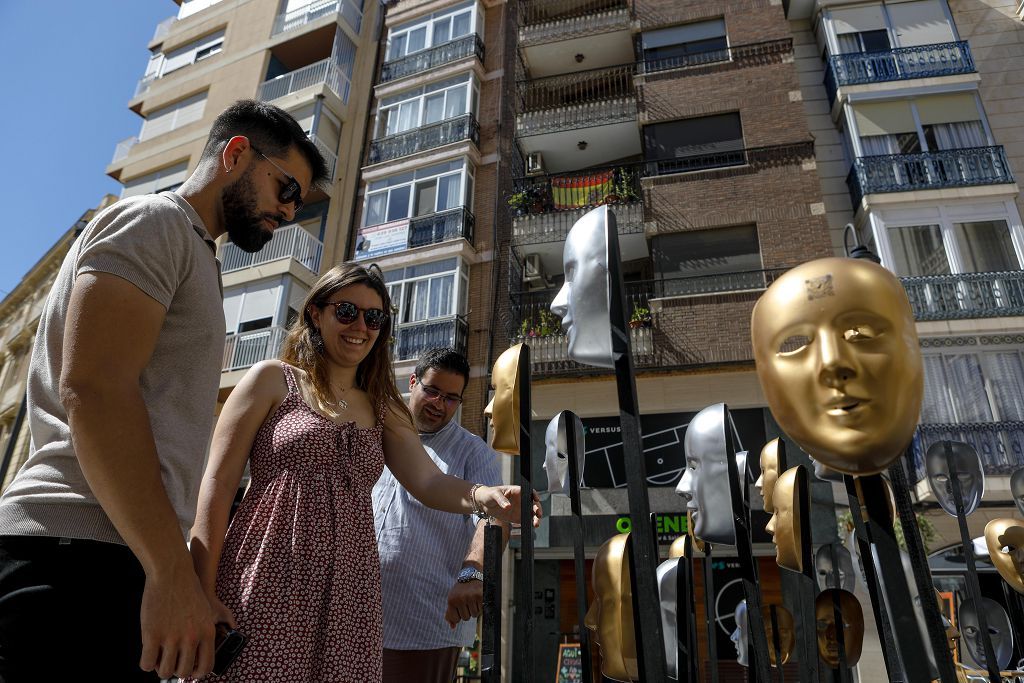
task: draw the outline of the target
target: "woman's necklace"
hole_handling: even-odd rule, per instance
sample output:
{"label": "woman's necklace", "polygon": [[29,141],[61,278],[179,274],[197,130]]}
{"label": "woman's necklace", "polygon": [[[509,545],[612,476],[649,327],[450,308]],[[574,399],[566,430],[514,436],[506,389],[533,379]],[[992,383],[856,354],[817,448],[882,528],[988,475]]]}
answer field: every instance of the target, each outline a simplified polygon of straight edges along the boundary
{"label": "woman's necklace", "polygon": [[334,387],[334,385],[331,385],[332,390],[336,391],[340,389],[342,396],[333,402],[329,401],[326,401],[327,405],[331,407],[337,408],[341,410],[348,410],[348,403],[344,396],[347,391],[347,389],[339,387]]}

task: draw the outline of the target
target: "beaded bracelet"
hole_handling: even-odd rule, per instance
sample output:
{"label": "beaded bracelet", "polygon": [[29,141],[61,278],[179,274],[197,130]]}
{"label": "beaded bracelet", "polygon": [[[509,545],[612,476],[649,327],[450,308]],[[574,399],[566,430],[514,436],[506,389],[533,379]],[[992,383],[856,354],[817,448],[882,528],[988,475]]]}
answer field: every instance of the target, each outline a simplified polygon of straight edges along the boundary
{"label": "beaded bracelet", "polygon": [[480,483],[474,483],[470,490],[470,495],[473,508],[473,514],[481,519],[488,519],[490,516],[479,504],[476,498],[476,490],[481,487]]}

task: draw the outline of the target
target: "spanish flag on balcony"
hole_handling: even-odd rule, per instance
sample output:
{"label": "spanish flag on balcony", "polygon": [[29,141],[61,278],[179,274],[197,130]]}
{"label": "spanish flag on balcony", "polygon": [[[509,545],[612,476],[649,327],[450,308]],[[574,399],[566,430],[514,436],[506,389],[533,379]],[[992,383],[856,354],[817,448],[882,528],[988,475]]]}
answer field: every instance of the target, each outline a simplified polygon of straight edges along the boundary
{"label": "spanish flag on balcony", "polygon": [[551,181],[552,200],[556,210],[570,209],[591,206],[602,203],[607,195],[612,193],[613,183],[613,171],[609,170],[593,174],[561,177],[554,177]]}

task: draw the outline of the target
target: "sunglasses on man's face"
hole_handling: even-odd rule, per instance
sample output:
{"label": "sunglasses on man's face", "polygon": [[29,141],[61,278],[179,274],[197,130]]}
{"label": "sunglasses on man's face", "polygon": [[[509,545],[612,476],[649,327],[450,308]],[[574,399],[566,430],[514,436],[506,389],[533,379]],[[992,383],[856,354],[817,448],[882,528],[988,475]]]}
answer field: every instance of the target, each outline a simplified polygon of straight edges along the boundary
{"label": "sunglasses on man's face", "polygon": [[371,330],[379,330],[384,325],[388,318],[387,312],[379,308],[361,308],[350,302],[345,301],[325,303],[324,307],[335,306],[335,317],[339,323],[347,325],[353,323],[358,317],[361,310],[364,321],[367,328]]}
{"label": "sunglasses on man's face", "polygon": [[301,187],[297,180],[272,160],[254,147],[252,149],[284,175],[287,180],[281,186],[278,197],[281,203],[294,203],[294,213],[299,213],[304,204],[301,198]]}

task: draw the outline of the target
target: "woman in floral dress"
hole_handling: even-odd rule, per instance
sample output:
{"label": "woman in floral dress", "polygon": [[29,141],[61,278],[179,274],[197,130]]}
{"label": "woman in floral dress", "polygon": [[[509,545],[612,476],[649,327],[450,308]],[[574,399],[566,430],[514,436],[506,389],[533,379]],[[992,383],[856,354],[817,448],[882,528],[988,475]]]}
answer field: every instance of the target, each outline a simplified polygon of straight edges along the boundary
{"label": "woman in floral dress", "polygon": [[[250,640],[223,677],[209,680],[371,683],[381,680],[382,643],[380,577],[370,492],[386,463],[399,481],[426,505],[455,513],[486,512],[514,522],[518,517],[519,487],[484,487],[441,473],[424,451],[395,383],[389,341],[392,329],[390,298],[380,273],[348,262],[332,269],[317,282],[304,302],[302,315],[291,325],[279,360],[255,364],[232,392],[219,416],[190,541],[195,568],[219,621],[235,626]],[[250,467],[251,484],[228,528],[229,511],[247,461]]]}

